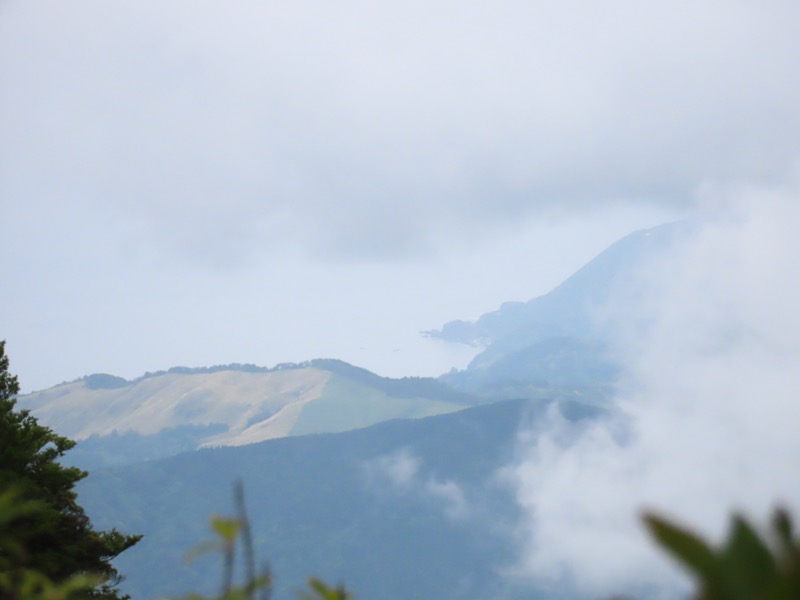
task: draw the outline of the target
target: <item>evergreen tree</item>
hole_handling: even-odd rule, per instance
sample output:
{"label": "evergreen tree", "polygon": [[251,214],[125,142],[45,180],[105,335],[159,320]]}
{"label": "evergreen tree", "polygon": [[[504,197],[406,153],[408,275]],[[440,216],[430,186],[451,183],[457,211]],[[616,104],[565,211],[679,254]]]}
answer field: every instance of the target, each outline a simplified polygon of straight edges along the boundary
{"label": "evergreen tree", "polygon": [[[93,598],[120,598],[115,587],[122,578],[110,563],[113,558],[136,543],[142,536],[122,534],[116,530],[101,532],[95,531],[81,506],[76,501],[75,484],[87,475],[86,471],[62,465],[57,461],[76,443],[41,425],[27,410],[14,410],[19,389],[17,377],[8,372],[9,361],[5,353],[5,341],[0,341],[0,493],[14,492],[20,504],[33,502],[37,509],[5,526],[4,537],[12,540],[22,551],[13,553],[0,552],[0,571],[5,571],[5,581],[15,581],[15,573],[34,571],[55,583],[66,581],[77,575],[90,573],[104,577],[104,582],[94,587],[88,595]],[[9,590],[0,590],[0,595],[7,597]]]}

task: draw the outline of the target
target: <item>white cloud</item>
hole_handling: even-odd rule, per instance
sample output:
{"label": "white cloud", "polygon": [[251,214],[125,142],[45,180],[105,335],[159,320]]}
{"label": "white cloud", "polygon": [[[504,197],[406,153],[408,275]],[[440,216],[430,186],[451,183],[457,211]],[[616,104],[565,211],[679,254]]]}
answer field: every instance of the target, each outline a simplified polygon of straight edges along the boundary
{"label": "white cloud", "polygon": [[6,288],[0,326],[27,390],[100,370],[132,377],[176,364],[273,363],[335,355],[389,375],[436,374],[469,359],[426,349],[409,338],[456,318],[474,318],[508,300],[524,300],[546,291],[627,230],[657,224],[693,203],[692,191],[707,182],[771,181],[798,155],[800,88],[796,3],[650,3],[433,1],[387,4],[348,0],[327,6],[311,2],[103,0],[10,0],[0,4],[0,201],[3,211],[0,234],[14,257],[0,267]]}
{"label": "white cloud", "polygon": [[381,456],[367,463],[365,467],[369,479],[378,482],[389,482],[394,488],[406,489],[415,485],[421,461],[406,448]]}
{"label": "white cloud", "polygon": [[388,492],[394,494],[399,493],[410,494],[422,502],[433,502],[450,520],[463,520],[472,513],[472,507],[461,485],[450,479],[443,480],[429,475],[422,475],[422,461],[408,448],[403,448],[381,456],[365,463],[364,468],[367,482],[377,490],[386,491],[386,484],[389,483]]}
{"label": "white cloud", "polygon": [[511,1],[493,5],[445,0],[371,6],[357,0],[326,6],[309,2],[182,2],[80,0],[55,6],[34,0],[5,2],[0,17],[0,74],[8,91],[0,97],[0,165],[4,197],[15,202],[89,202],[128,219],[142,220],[142,233],[168,249],[210,264],[235,264],[255,252],[277,251],[290,242],[317,256],[384,259],[426,254],[453,240],[471,240],[490,223],[514,223],[524,216],[624,202],[687,206],[693,189],[706,180],[774,179],[798,153],[800,77],[794,65],[800,46],[794,28],[799,9],[790,2],[741,3],[685,2],[667,4]]}
{"label": "white cloud", "polygon": [[466,498],[463,490],[459,484],[452,480],[446,480],[442,481],[435,479],[429,479],[425,484],[424,489],[433,497],[437,498],[443,503],[445,514],[451,519],[455,520],[467,518],[470,514],[471,510],[469,503]]}
{"label": "white cloud", "polygon": [[731,510],[742,510],[762,521],[777,502],[800,509],[800,485],[797,478],[800,444],[795,425],[800,421],[800,320],[796,317],[800,299],[800,238],[796,235],[800,216],[799,187],[794,185],[779,189],[753,187],[707,191],[705,221],[674,253],[643,276],[649,292],[641,306],[624,308],[635,315],[636,328],[623,336],[627,370],[616,404],[615,417],[603,422],[575,427],[556,418],[524,443],[525,457],[512,471],[520,503],[527,509],[526,539],[520,565],[525,573],[546,581],[568,581],[591,596],[628,591],[644,584],[673,585],[680,580],[648,542],[638,517],[645,506],[664,511],[719,540]]}

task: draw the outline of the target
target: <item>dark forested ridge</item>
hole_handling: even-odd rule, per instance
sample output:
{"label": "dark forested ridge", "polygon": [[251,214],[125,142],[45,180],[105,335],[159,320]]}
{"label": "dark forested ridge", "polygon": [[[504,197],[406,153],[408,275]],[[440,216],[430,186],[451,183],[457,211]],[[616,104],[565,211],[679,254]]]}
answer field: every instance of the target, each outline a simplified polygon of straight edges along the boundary
{"label": "dark forested ridge", "polygon": [[[239,477],[245,484],[259,556],[270,558],[276,577],[276,600],[289,599],[310,573],[332,581],[345,581],[357,597],[384,600],[400,598],[534,598],[527,589],[524,594],[498,575],[498,569],[511,564],[515,552],[506,535],[513,526],[516,513],[510,490],[496,478],[497,470],[514,456],[516,431],[522,422],[537,418],[547,406],[544,402],[507,401],[425,419],[389,421],[359,431],[278,439],[243,447],[208,449],[123,468],[95,471],[80,488],[80,498],[99,525],[116,524],[145,534],[144,541],[118,560],[118,567],[129,575],[123,587],[137,598],[152,598],[159,594],[180,594],[192,589],[213,593],[219,581],[215,562],[182,565],[180,556],[206,537],[207,515],[231,512],[231,484]],[[584,415],[565,409],[573,419]]]}

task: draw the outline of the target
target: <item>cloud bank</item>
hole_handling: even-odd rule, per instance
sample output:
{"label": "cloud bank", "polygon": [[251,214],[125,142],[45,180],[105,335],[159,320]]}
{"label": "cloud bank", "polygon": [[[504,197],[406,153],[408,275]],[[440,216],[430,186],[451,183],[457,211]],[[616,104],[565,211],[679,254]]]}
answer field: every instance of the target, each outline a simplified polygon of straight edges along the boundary
{"label": "cloud bank", "polygon": [[77,0],[56,5],[38,0],[12,0],[0,6],[0,76],[5,83],[0,99],[0,179],[4,198],[38,205],[43,212],[56,202],[87,206],[89,211],[135,223],[141,238],[210,266],[236,264],[251,254],[290,247],[318,258],[392,260],[430,254],[443,244],[470,243],[490,230],[528,217],[623,203],[653,203],[684,208],[703,181],[770,181],[796,157],[800,122],[800,76],[795,63],[800,44],[794,28],[800,8],[791,2],[721,3],[708,1],[664,3],[525,2],[513,0],[492,4],[443,0],[374,5],[354,0],[328,5],[312,2],[101,0]]}
{"label": "cloud bank", "polygon": [[800,304],[800,238],[796,235],[800,217],[800,188],[796,184],[779,189],[753,187],[706,190],[703,195],[704,220],[664,261],[641,273],[646,297],[638,306],[624,308],[634,313],[620,339],[627,369],[614,408],[613,419],[576,427],[554,417],[540,431],[527,432],[521,444],[525,458],[510,471],[520,504],[526,508],[525,535],[520,570],[540,581],[567,583],[589,596],[629,592],[649,586],[674,586],[680,579],[646,539],[638,516],[644,507],[660,510],[719,540],[731,510],[744,511],[762,522],[777,502],[800,509],[800,438],[795,427],[800,420],[800,321],[797,308]]}

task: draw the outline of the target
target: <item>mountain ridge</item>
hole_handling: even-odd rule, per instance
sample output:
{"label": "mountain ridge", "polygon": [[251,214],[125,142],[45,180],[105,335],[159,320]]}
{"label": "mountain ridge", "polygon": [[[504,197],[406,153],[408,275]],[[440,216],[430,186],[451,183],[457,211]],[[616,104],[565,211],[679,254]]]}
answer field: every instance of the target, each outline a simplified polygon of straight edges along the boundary
{"label": "mountain ridge", "polygon": [[468,369],[488,365],[502,355],[520,350],[537,342],[553,337],[585,339],[604,339],[609,332],[603,330],[602,319],[598,319],[598,312],[621,293],[620,288],[629,283],[639,269],[672,245],[691,225],[689,221],[677,221],[630,233],[611,245],[550,291],[524,302],[514,301],[503,303],[498,309],[484,314],[472,322],[457,320],[446,323],[438,330],[422,332],[431,338],[460,343],[483,345],[487,348],[473,359]]}
{"label": "mountain ridge", "polygon": [[[129,576],[121,589],[142,599],[184,594],[189,591],[212,592],[218,585],[218,569],[207,562],[182,566],[180,556],[209,536],[206,530],[207,515],[230,512],[232,483],[238,478],[244,482],[258,557],[269,560],[276,577],[275,599],[289,599],[311,573],[332,582],[343,581],[360,597],[384,600],[400,597],[465,598],[492,594],[497,599],[504,584],[495,570],[513,561],[513,547],[489,525],[470,521],[470,511],[490,511],[512,518],[513,500],[493,474],[513,456],[519,424],[547,409],[544,403],[505,401],[421,419],[393,419],[357,430],[273,439],[247,446],[210,448],[133,465],[97,469],[79,487],[80,500],[96,524],[145,533],[145,539],[118,560],[118,567]],[[397,465],[410,466],[408,479],[393,476]],[[516,600],[535,597],[527,593],[507,596]],[[459,587],[451,584],[460,577]]]}
{"label": "mountain ridge", "polygon": [[109,374],[94,374],[38,392],[20,396],[18,402],[44,424],[77,441],[76,454],[85,468],[156,458],[176,452],[211,446],[243,445],[281,437],[355,429],[393,418],[417,418],[459,410],[482,401],[432,378],[389,379],[336,359],[318,359],[296,364],[284,364],[271,368],[242,365],[193,368],[179,367],[146,375],[129,381]]}
{"label": "mountain ridge", "polygon": [[634,306],[653,280],[664,276],[657,268],[698,224],[691,220],[683,220],[633,232],[614,243],[549,292],[524,302],[507,302],[472,322],[451,321],[438,330],[426,332],[429,337],[455,342],[484,345],[484,349],[465,368],[442,375],[440,379],[457,389],[489,398],[533,397],[547,395],[565,398],[584,398],[592,396],[603,402],[612,395],[622,367],[617,351],[617,333],[628,317],[624,307]]}

